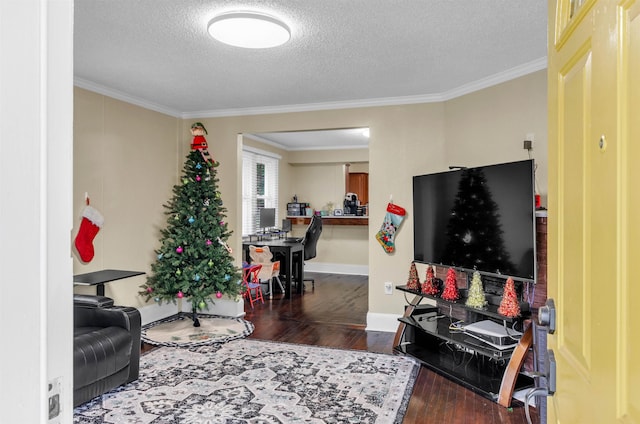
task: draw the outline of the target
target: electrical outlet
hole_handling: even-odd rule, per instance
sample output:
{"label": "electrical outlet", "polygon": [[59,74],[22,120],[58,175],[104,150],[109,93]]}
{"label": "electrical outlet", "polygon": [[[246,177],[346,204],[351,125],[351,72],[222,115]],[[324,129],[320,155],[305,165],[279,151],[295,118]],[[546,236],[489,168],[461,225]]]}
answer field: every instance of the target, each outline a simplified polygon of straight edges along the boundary
{"label": "electrical outlet", "polygon": [[533,150],[534,145],[535,141],[535,134],[533,133],[527,133],[524,140],[523,144],[523,148],[526,150]]}
{"label": "electrical outlet", "polygon": [[393,286],[392,282],[385,282],[384,285],[385,294],[389,295],[393,294]]}

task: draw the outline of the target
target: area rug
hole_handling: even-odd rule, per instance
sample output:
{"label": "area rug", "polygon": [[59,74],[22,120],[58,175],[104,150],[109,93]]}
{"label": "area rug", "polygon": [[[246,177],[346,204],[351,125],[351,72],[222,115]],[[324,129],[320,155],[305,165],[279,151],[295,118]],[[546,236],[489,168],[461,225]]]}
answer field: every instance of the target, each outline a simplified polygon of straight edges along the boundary
{"label": "area rug", "polygon": [[142,329],[141,337],[144,342],[155,345],[163,346],[190,347],[206,345],[217,343],[225,343],[232,340],[246,337],[254,331],[254,324],[241,318],[226,317],[206,314],[197,314],[201,326],[194,328],[192,314],[181,313],[146,325]]}
{"label": "area rug", "polygon": [[140,379],[93,400],[74,410],[74,423],[121,423],[158,424],[181,423],[187,424],[242,423],[308,423],[312,424],[335,423],[401,423],[420,367],[414,359],[402,356],[246,339],[193,348],[160,347],[141,356]]}

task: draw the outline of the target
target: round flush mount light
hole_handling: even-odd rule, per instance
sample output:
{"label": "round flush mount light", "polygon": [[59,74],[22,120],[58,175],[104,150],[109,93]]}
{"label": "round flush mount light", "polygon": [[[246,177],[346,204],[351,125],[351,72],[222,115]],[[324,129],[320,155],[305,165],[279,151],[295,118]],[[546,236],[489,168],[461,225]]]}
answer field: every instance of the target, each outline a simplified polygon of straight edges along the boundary
{"label": "round flush mount light", "polygon": [[208,32],[215,39],[226,44],[238,47],[247,48],[269,48],[278,46],[287,42],[290,38],[290,30],[288,26],[277,19],[267,15],[250,12],[233,12],[223,14],[213,18],[208,25]]}

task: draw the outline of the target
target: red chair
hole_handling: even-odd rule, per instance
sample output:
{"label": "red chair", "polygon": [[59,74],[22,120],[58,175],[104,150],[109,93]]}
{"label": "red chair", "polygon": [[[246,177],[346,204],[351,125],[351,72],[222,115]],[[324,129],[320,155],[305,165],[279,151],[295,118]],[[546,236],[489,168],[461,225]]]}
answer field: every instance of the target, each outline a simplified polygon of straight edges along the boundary
{"label": "red chair", "polygon": [[253,304],[259,300],[264,304],[264,300],[260,282],[258,275],[263,265],[257,264],[249,264],[244,266],[243,267],[243,285],[245,286],[245,290],[242,297],[248,298],[251,306],[253,309]]}

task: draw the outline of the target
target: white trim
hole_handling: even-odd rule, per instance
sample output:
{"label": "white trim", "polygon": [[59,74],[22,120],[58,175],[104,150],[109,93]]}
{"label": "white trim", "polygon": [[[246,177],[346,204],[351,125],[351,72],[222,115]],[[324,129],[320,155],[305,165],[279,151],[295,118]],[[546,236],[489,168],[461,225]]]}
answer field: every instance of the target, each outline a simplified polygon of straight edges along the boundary
{"label": "white trim", "polygon": [[[162,319],[172,316],[180,312],[190,312],[192,309],[191,303],[186,300],[182,300],[182,307],[177,303],[149,304],[138,309],[140,312],[143,326],[156,321]],[[218,299],[212,299],[213,305],[209,304],[209,310],[199,311],[202,313],[237,318],[245,316],[244,305],[244,301],[240,296],[236,301],[228,298]]]}
{"label": "white trim", "polygon": [[396,332],[399,324],[398,319],[401,315],[374,313],[369,312],[367,315],[367,324],[366,331]]}
{"label": "white trim", "polygon": [[[242,146],[243,151],[245,151],[265,156],[273,158],[280,160],[282,159],[282,156],[276,153],[271,152],[254,147],[245,145]],[[250,134],[243,134],[243,136],[247,136]],[[275,145],[277,143],[270,143]],[[253,137],[248,137],[251,138]]]}
{"label": "white trim", "polygon": [[179,118],[184,118],[182,113],[176,110],[148,101],[144,99],[132,96],[128,94],[81,78],[75,77],[73,81],[75,86],[84,89],[116,99],[154,111],[174,117]]}
{"label": "white trim", "polygon": [[90,221],[96,226],[100,228],[104,225],[105,220],[102,214],[96,209],[91,206],[86,206],[83,211],[82,216]]}
{"label": "white trim", "polygon": [[178,313],[179,309],[177,304],[169,303],[170,304],[164,303],[162,305],[154,304],[150,304],[145,306],[138,309],[141,315],[142,324],[143,326],[156,321],[162,319],[169,317]]}
{"label": "white trim", "polygon": [[449,100],[533,73],[547,68],[547,56],[482,79],[441,93],[405,96],[316,103],[258,107],[186,112],[182,112],[138,98],[119,91],[105,87],[93,82],[79,78],[74,78],[74,85],[85,89],[171,116],[184,119],[192,119],[270,114],[358,108],[441,102]]}

